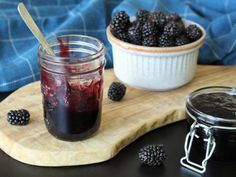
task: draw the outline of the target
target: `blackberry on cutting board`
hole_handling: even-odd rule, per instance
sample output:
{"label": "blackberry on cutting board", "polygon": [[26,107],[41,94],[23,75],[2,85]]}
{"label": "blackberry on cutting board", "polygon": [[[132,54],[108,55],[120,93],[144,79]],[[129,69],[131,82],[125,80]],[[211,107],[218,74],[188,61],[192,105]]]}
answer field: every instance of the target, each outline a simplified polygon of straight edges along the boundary
{"label": "blackberry on cutting board", "polygon": [[202,36],[202,32],[200,28],[197,27],[197,25],[189,25],[186,29],[186,34],[188,38],[192,41],[196,41],[197,40]]}
{"label": "blackberry on cutting board", "polygon": [[175,46],[175,43],[174,38],[171,37],[163,33],[158,39],[158,47],[170,47]]}
{"label": "blackberry on cutting board", "polygon": [[144,24],[147,20],[150,13],[150,12],[144,9],[141,9],[137,11],[136,14],[136,20],[142,24]]}
{"label": "blackberry on cutting board", "polygon": [[191,42],[185,35],[181,35],[181,36],[175,38],[175,45],[178,46],[179,46],[187,44]]}
{"label": "blackberry on cutting board", "polygon": [[158,42],[156,37],[154,36],[149,36],[144,38],[143,37],[142,45],[145,46],[154,47],[158,45]]}
{"label": "blackberry on cutting board", "polygon": [[123,84],[119,82],[112,82],[112,83],[109,88],[108,91],[108,98],[114,101],[120,101],[124,96],[126,92],[126,86]]}
{"label": "blackberry on cutting board", "polygon": [[141,26],[142,27],[140,23],[136,21],[134,22],[133,22],[132,26],[128,29],[128,33],[130,42],[137,45],[141,45],[142,43],[142,30]]}
{"label": "blackberry on cutting board", "polygon": [[125,11],[121,11],[117,13],[112,19],[110,23],[110,30],[112,34],[116,36],[117,35],[125,31],[127,31],[127,29],[130,24],[129,17],[126,13]]}
{"label": "blackberry on cutting board", "polygon": [[155,24],[154,22],[149,22],[149,21],[145,23],[144,24],[142,28],[142,37],[144,38],[152,35],[153,36],[157,35],[158,33],[158,29]]}
{"label": "blackberry on cutting board", "polygon": [[24,125],[28,124],[28,123],[30,119],[30,115],[28,111],[24,109],[19,109],[21,110],[10,110],[7,114],[7,121],[12,125]]}
{"label": "blackberry on cutting board", "polygon": [[161,145],[151,144],[153,145],[148,145],[140,149],[139,155],[138,153],[139,158],[143,164],[150,166],[158,166],[162,164],[167,157],[165,152],[164,147],[161,143]]}

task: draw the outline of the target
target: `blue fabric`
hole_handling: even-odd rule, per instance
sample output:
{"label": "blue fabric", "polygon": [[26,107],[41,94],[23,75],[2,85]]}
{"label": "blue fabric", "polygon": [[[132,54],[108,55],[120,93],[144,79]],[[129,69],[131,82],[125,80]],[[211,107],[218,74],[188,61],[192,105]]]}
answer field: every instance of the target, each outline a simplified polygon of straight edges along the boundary
{"label": "blue fabric", "polygon": [[[184,18],[192,20],[202,25],[207,31],[206,41],[200,51],[199,63],[206,64],[213,64],[236,65],[236,1],[234,0],[180,0],[89,0],[49,0],[45,1],[39,0],[23,0],[28,9],[45,36],[47,37],[61,33],[69,33],[90,35],[96,37],[106,44],[107,50],[106,49],[107,68],[112,67],[112,62],[111,47],[106,38],[105,29],[111,18],[117,11],[124,10],[132,17],[138,9],[146,9],[151,11],[160,10],[168,14],[173,12],[177,12]],[[39,44],[32,34],[21,19],[17,11],[17,6],[18,0],[0,0],[0,91],[9,91],[14,90],[28,83],[39,79],[39,69],[37,59],[37,48]]]}

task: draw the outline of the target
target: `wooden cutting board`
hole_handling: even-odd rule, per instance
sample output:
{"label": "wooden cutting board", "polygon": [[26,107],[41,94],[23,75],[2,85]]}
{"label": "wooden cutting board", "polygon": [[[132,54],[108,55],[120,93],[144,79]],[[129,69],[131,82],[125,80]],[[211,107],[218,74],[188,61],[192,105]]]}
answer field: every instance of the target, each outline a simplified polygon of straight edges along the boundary
{"label": "wooden cutting board", "polygon": [[[116,155],[120,150],[147,132],[159,127],[184,119],[185,96],[194,90],[202,87],[219,85],[230,86],[236,86],[236,67],[202,66],[198,66],[195,79],[187,85],[172,91],[164,92],[152,92],[140,90],[134,88],[128,87],[127,92],[124,98],[121,102],[112,102],[107,97],[107,90],[112,81],[116,80],[112,70],[106,70],[105,75],[104,100],[103,104],[102,123],[98,132],[91,138],[83,141],[73,142],[68,142],[57,140],[47,132],[44,124],[42,112],[42,104],[39,81],[21,88],[13,93],[3,101],[0,104],[0,148],[13,158],[25,163],[40,166],[66,166],[88,164],[100,162],[110,159]],[[31,120],[29,124],[21,127],[9,125],[6,119],[7,112],[11,109],[19,109],[24,108],[29,110],[31,114]]]}

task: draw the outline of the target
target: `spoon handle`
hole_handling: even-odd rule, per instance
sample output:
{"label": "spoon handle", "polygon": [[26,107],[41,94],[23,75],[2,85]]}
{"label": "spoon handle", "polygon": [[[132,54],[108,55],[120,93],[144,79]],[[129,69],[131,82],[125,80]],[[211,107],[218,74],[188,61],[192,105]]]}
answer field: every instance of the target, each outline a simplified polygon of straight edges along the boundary
{"label": "spoon handle", "polygon": [[25,6],[22,2],[18,4],[18,10],[21,16],[25,23],[34,35],[45,49],[46,49],[47,53],[53,56],[55,56],[54,52],[53,51],[47,41],[44,37],[39,29],[32,18]]}

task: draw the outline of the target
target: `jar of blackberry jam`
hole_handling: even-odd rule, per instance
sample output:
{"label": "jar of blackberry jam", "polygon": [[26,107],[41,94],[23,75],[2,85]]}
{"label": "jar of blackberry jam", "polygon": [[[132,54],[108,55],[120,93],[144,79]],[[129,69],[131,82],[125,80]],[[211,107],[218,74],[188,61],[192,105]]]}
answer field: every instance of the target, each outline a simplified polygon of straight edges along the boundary
{"label": "jar of blackberry jam", "polygon": [[186,101],[186,114],[189,130],[185,140],[185,156],[181,160],[181,164],[186,167],[197,172],[202,173],[206,172],[206,166],[208,160],[229,162],[236,161],[236,88],[226,87],[207,87],[195,91],[188,95]]}
{"label": "jar of blackberry jam", "polygon": [[48,39],[50,45],[56,56],[49,55],[43,47],[39,45],[38,56],[40,66],[41,82],[41,90],[43,97],[44,120],[48,131],[58,139],[69,141],[75,141],[87,138],[93,134],[99,127],[101,119],[102,100],[103,90],[103,75],[105,63],[104,52],[104,45],[98,40],[92,37],[80,35],[61,35],[63,36],[52,37]]}

